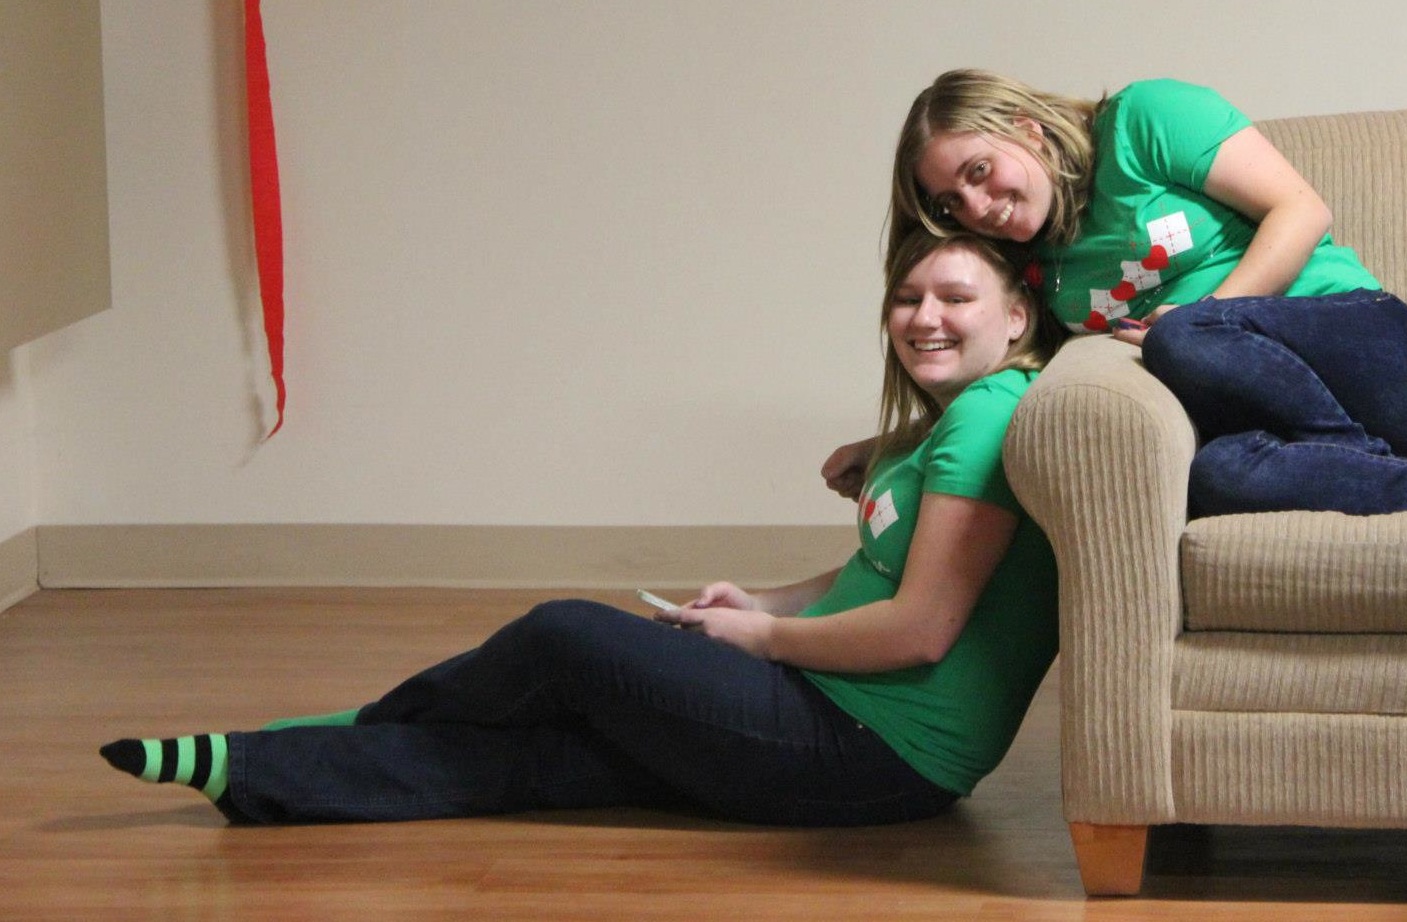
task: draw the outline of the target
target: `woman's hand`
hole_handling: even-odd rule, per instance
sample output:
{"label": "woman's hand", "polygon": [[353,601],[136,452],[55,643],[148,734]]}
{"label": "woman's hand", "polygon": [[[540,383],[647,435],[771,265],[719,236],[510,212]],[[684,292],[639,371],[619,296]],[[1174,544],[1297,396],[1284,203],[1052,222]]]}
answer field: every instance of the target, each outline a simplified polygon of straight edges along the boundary
{"label": "woman's hand", "polygon": [[858,500],[864,485],[866,470],[875,445],[874,437],[844,445],[835,450],[824,463],[821,470],[822,475],[830,489],[847,499]]}
{"label": "woman's hand", "polygon": [[703,588],[698,597],[683,607],[692,609],[725,608],[749,611],[758,611],[763,607],[755,596],[729,582],[715,582]]}
{"label": "woman's hand", "polygon": [[1136,320],[1129,318],[1124,318],[1114,321],[1113,339],[1125,342],[1141,347],[1148,330],[1160,317],[1179,306],[1174,304],[1165,304],[1158,307],[1146,317],[1141,320]]}
{"label": "woman's hand", "polygon": [[760,659],[770,659],[769,653],[772,629],[777,619],[765,612],[727,608],[705,608],[686,607],[656,612],[654,620],[701,633],[710,638],[738,648]]}

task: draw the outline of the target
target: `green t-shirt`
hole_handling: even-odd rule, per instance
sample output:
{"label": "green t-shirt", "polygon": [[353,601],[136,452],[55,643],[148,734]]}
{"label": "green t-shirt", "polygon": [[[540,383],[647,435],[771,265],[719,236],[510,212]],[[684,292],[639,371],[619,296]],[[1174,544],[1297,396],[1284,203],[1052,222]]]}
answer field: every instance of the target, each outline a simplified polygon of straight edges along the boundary
{"label": "green t-shirt", "polygon": [[[1062,322],[1077,332],[1107,331],[1110,321],[1127,316],[1139,318],[1161,305],[1190,303],[1210,295],[1242,257],[1258,225],[1203,193],[1204,184],[1220,145],[1252,122],[1211,89],[1167,79],[1136,82],[1109,98],[1092,125],[1097,154],[1090,202],[1083,216],[1079,238],[1067,246],[1042,245],[1038,250],[1045,299]],[[1323,294],[1382,287],[1348,247],[1336,246],[1326,234],[1287,294],[1293,296]]]}
{"label": "green t-shirt", "polygon": [[946,656],[936,664],[872,674],[805,672],[808,677],[846,712],[878,734],[921,774],[945,789],[965,795],[998,764],[1011,744],[1030,702],[1057,650],[1057,590],[1054,557],[1045,536],[1015,501],[1002,469],[1001,448],[1011,414],[1036,373],[1009,369],[974,382],[951,403],[926,440],[911,453],[886,460],[876,470],[862,495],[859,512],[861,547],[839,573],[829,592],[799,616],[822,616],[895,597],[902,577],[923,493],[944,493],[990,502],[1019,514],[1015,540],[978,600],[963,631]]}

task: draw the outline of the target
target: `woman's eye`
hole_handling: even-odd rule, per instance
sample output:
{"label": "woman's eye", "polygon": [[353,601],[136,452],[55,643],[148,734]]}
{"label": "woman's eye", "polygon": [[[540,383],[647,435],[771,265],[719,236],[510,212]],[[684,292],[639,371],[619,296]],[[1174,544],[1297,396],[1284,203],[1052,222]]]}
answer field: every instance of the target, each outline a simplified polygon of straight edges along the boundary
{"label": "woman's eye", "polygon": [[975,182],[979,182],[985,179],[990,170],[990,164],[986,161],[979,161],[973,165],[970,174],[970,181]]}

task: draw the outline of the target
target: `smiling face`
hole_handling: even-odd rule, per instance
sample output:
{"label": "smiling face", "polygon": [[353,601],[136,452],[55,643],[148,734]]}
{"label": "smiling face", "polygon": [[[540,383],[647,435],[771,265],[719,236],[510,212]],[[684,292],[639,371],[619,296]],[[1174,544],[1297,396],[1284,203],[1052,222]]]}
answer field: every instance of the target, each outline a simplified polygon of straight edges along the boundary
{"label": "smiling face", "polygon": [[971,383],[995,371],[1006,358],[1012,343],[1021,337],[1030,319],[1027,301],[1021,294],[1010,289],[992,266],[968,246],[950,245],[934,251],[916,265],[895,290],[886,319],[887,332],[896,356],[915,384],[945,406]]}
{"label": "smiling face", "polygon": [[[931,200],[962,227],[984,236],[1028,243],[1041,231],[1051,213],[1054,191],[1048,172],[1030,148],[1016,141],[974,132],[937,132],[924,147],[915,168],[915,179]],[[1037,123],[1025,119],[1019,127],[1036,144],[1040,144],[1041,128]]]}

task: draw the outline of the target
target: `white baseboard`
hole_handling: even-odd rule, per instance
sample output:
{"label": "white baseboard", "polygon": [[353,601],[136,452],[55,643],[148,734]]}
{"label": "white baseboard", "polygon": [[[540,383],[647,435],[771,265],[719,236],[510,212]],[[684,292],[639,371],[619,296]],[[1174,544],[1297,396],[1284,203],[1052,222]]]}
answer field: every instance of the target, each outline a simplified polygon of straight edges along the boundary
{"label": "white baseboard", "polygon": [[37,527],[38,586],[48,589],[81,588],[296,586],[413,586],[483,588],[629,588],[639,586],[692,589],[723,578],[749,586],[767,586],[805,578],[843,564],[857,546],[854,529],[846,526],[593,527],[556,527],[328,525],[228,525],[44,526]]}
{"label": "white baseboard", "polygon": [[0,612],[21,601],[40,588],[37,581],[38,565],[36,531],[32,528],[0,543]]}

